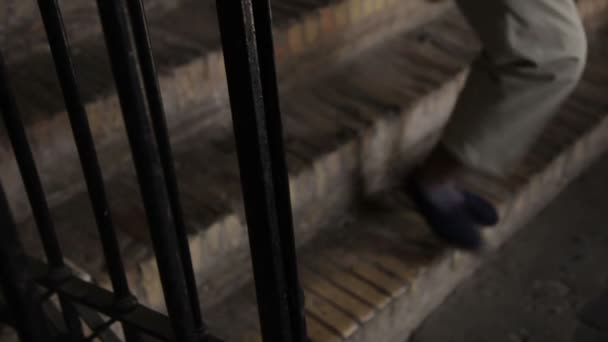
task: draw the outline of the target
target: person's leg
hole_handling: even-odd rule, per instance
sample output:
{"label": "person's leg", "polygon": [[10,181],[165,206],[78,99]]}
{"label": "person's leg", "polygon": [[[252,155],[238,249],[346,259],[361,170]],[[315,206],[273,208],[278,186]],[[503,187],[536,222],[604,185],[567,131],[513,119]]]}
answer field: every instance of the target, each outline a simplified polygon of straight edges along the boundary
{"label": "person's leg", "polygon": [[479,248],[482,243],[477,225],[491,223],[496,217],[490,204],[475,196],[459,190],[454,181],[462,170],[470,168],[494,174],[506,174],[510,166],[524,155],[562,102],[570,93],[580,78],[586,59],[586,41],[584,31],[573,0],[457,0],[459,7],[481,40],[484,50],[473,64],[470,75],[455,107],[453,115],[445,130],[441,143],[422,166],[417,169],[410,183],[410,193],[433,230],[442,238],[460,247],[471,249]]}
{"label": "person's leg", "polygon": [[524,155],[565,98],[570,94],[580,77],[586,61],[587,45],[584,31],[574,0],[457,0],[460,9],[481,40],[483,51],[473,64],[470,75],[457,103],[442,140],[443,146],[466,165],[495,174],[503,174]]}

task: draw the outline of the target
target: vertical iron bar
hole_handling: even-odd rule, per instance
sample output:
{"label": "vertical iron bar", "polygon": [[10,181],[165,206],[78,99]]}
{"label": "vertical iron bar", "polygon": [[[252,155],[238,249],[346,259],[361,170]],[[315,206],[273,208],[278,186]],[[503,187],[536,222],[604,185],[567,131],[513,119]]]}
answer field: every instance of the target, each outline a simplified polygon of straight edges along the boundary
{"label": "vertical iron bar", "polygon": [[201,336],[205,333],[205,327],[202,318],[198,293],[188,240],[186,227],[182,210],[177,179],[173,161],[173,157],[162,96],[158,82],[157,73],[150,40],[144,5],[142,0],[127,0],[127,6],[130,17],[130,21],[135,43],[137,50],[137,54],[142,75],[150,116],[155,134],[171,208],[180,249],[180,253],[193,314],[196,326]]}
{"label": "vertical iron bar", "polygon": [[[103,178],[96,152],[86,113],[79,90],[71,57],[68,38],[66,34],[60,9],[56,0],[38,0],[39,9],[42,17],[62,91],[66,107],[93,209],[110,278],[115,295],[118,310],[128,310],[136,301],[130,291],[115,230],[105,192]],[[124,330],[128,341],[137,341],[136,334],[125,326]]]}
{"label": "vertical iron bar", "polygon": [[[65,264],[43,189],[28,141],[15,99],[9,86],[8,75],[2,53],[0,53],[0,107],[10,141],[15,153],[16,160],[21,174],[43,245],[44,250],[51,268],[52,276],[60,278],[70,272]],[[60,296],[60,302],[65,321],[72,338],[76,339],[83,336],[82,327],[74,306]]]}
{"label": "vertical iron bar", "polygon": [[0,56],[0,102],[4,120],[7,130],[23,180],[30,203],[32,207],[33,214],[39,230],[43,244],[43,247],[50,265],[55,268],[61,268],[65,267],[63,256],[50,214],[43,190],[31,151],[28,144],[26,135],[14,97],[9,87],[7,74],[3,56]]}
{"label": "vertical iron bar", "polygon": [[[271,25],[269,15],[265,18],[255,0],[226,1],[217,0],[217,6],[228,84],[248,228],[262,333],[264,341],[304,341],[305,332],[303,322],[293,236],[289,192],[282,145],[281,126],[273,63],[272,44],[267,44],[272,38],[267,25]],[[257,38],[258,33],[265,36]]]}
{"label": "vertical iron bar", "polygon": [[0,183],[0,283],[4,298],[10,311],[10,316],[14,321],[20,340],[24,342],[45,342],[51,340],[46,324],[46,320],[43,313],[41,303],[36,301],[34,282],[27,274],[25,267],[25,261],[23,249],[17,235],[15,224],[2,186]]}
{"label": "vertical iron bar", "polygon": [[287,282],[290,286],[287,293],[294,341],[304,342],[308,340],[306,330],[303,300],[303,293],[300,286],[294,232],[288,173],[283,144],[283,132],[276,72],[272,27],[272,20],[270,0],[253,0],[252,4],[256,35],[261,82],[266,113],[266,126],[270,159],[273,163],[275,184],[274,188],[275,192],[279,228],[279,234],[282,246],[282,254]]}
{"label": "vertical iron bar", "polygon": [[153,133],[147,119],[142,90],[137,73],[135,55],[128,32],[126,17],[122,1],[114,0],[97,0],[101,21],[125,124],[149,225],[167,308],[177,340],[185,342],[193,342],[198,339],[188,295],[183,267],[181,263],[172,215],[164,180],[160,159],[155,148]]}

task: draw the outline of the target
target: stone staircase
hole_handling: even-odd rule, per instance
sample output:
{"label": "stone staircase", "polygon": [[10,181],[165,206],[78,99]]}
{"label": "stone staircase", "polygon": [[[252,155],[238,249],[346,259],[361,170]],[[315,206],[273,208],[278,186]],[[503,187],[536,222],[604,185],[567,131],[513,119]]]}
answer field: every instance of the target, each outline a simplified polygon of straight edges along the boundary
{"label": "stone staircase", "polygon": [[[413,329],[484,258],[451,250],[435,240],[398,187],[409,168],[433,146],[463,83],[469,63],[479,50],[478,42],[450,2],[431,3],[423,0],[287,0],[273,2],[281,97],[289,176],[309,332],[312,341],[403,341]],[[205,316],[213,332],[229,341],[255,341],[260,339],[239,180],[213,1],[182,1],[171,7],[156,6],[149,20],[172,135],[175,159],[195,269]],[[600,42],[608,6],[607,0],[580,0],[579,5],[591,35],[590,63],[581,84],[517,170],[505,179],[493,179],[480,175],[468,175],[468,186],[485,194],[499,206],[502,219],[500,226],[486,232],[495,248],[531,217],[608,146],[608,71],[603,64],[608,54]],[[93,217],[48,52],[40,50],[12,60],[13,80],[50,203],[65,255],[84,276],[109,287]],[[74,43],[75,58],[104,172],[110,203],[131,285],[142,302],[162,311],[162,292],[145,222],[145,217],[103,46],[95,28]],[[20,222],[22,239],[33,254],[41,251],[10,148],[3,133],[0,143],[0,173]]]}
{"label": "stone staircase", "polygon": [[[448,8],[450,3],[432,4],[425,0],[365,2],[360,0],[307,0],[295,2],[286,0],[273,2],[278,70],[282,88],[286,88],[325,73],[319,72],[318,65],[324,65],[323,70],[356,56],[358,52],[392,34],[415,27],[435,17]],[[193,130],[191,126],[229,125],[225,76],[214,1],[146,0],[154,6],[150,14],[150,33],[170,129],[177,140]],[[80,176],[76,151],[70,135],[68,122],[49,51],[39,46],[45,40],[40,20],[32,6],[20,5],[27,8],[20,11],[31,15],[16,22],[30,23],[7,30],[5,42],[15,91],[31,136],[36,137],[31,142],[51,202],[59,202],[85,188]],[[126,138],[103,39],[99,34],[101,28],[93,7],[72,5],[64,5],[66,23],[87,18],[87,28],[73,28],[73,58],[90,122],[92,132],[99,148],[113,152],[100,154],[101,162],[107,166],[106,175],[115,172],[114,161],[126,156],[124,149]],[[28,206],[25,196],[19,188],[18,172],[6,136],[0,138],[0,174],[6,175],[5,190],[11,197],[16,217],[27,216]],[[35,42],[31,54],[23,57],[23,42]],[[159,6],[163,2],[179,4],[175,6]],[[12,32],[20,28],[28,34]]]}

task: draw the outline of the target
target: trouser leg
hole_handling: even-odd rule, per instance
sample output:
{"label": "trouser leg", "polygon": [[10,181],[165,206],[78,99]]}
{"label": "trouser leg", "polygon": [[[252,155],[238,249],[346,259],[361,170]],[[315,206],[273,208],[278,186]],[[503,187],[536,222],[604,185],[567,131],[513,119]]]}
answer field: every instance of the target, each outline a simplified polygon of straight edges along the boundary
{"label": "trouser leg", "polygon": [[497,174],[504,174],[513,163],[523,156],[566,97],[570,94],[580,77],[586,61],[587,46],[583,27],[573,0],[457,0],[458,6],[481,40],[484,49],[473,64],[470,75],[455,107],[453,115],[444,132],[443,145],[463,163],[474,168]]}

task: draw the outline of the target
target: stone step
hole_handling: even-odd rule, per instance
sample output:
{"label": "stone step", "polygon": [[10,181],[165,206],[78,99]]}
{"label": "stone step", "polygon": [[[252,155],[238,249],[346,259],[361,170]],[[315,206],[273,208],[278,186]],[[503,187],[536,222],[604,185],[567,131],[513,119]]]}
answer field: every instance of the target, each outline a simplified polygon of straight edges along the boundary
{"label": "stone step", "polygon": [[[353,210],[348,218],[299,249],[300,275],[305,297],[305,311],[310,341],[320,342],[337,341],[405,341],[420,322],[464,279],[468,276],[494,251],[556,196],[570,181],[608,149],[608,100],[605,95],[608,90],[608,74],[605,63],[608,51],[591,54],[590,64],[582,82],[511,177],[501,179],[470,173],[465,178],[463,186],[483,194],[497,205],[501,219],[497,226],[483,231],[489,242],[489,248],[481,254],[475,255],[448,248],[434,237],[405,194],[396,186],[369,197]],[[228,341],[261,341],[257,316],[254,284],[250,282],[210,309],[206,310],[205,315],[214,334]]]}
{"label": "stone step", "polygon": [[[451,11],[418,30],[401,34],[361,54],[358,59],[334,68],[323,76],[281,92],[286,138],[286,146],[298,244],[304,245],[314,237],[328,230],[329,223],[340,217],[363,197],[385,187],[403,175],[404,170],[428,150],[446,119],[466,73],[466,67],[477,50],[475,39],[457,12]],[[233,140],[229,123],[203,123],[185,128],[174,146],[195,269],[205,307],[209,307],[251,279],[248,245],[244,223]],[[119,230],[119,237],[131,284],[142,301],[158,308],[162,308],[162,295],[132,166],[128,159],[113,158],[118,171],[107,182],[113,218]],[[91,210],[84,191],[56,201],[53,213],[66,255],[84,272],[101,284],[108,284]],[[23,238],[31,251],[40,250],[31,218],[22,222]],[[227,108],[209,107],[209,116],[226,115]]]}
{"label": "stone step", "polygon": [[[22,60],[36,53],[43,53],[48,50],[48,45],[37,2],[33,1],[5,0],[3,4],[3,10],[0,14],[0,21],[3,25],[2,32],[7,37],[3,41],[3,52],[8,63]],[[58,1],[65,21],[66,30],[73,43],[78,43],[100,33],[100,28],[95,1]],[[150,16],[154,18],[177,6],[178,0],[143,0]]]}
{"label": "stone step", "polygon": [[[383,37],[418,25],[441,13],[450,6],[449,2],[431,3],[425,0],[283,0],[272,1],[275,29],[275,45],[281,86],[286,88],[303,80],[323,76],[327,66],[354,56],[362,49],[377,43]],[[166,6],[155,5],[150,11],[150,35],[159,73],[159,78],[169,125],[174,135],[181,135],[181,126],[194,122],[229,122],[229,116],[219,112],[200,110],[209,107],[224,107],[227,102],[223,57],[221,52],[214,0],[183,0],[172,6],[167,3],[176,1],[147,0],[150,5],[162,3]],[[71,181],[80,174],[77,157],[51,57],[48,49],[36,49],[25,57],[16,59],[9,67],[18,101],[31,138],[32,147],[45,184],[45,188],[52,198],[67,196],[66,192],[77,190],[84,183]],[[64,6],[66,23],[73,23],[69,30],[73,39],[73,58],[94,137],[100,150],[107,150],[110,160],[127,146],[117,97],[115,92],[95,6]],[[21,217],[27,207],[25,198],[19,189],[18,172],[12,157],[12,151],[4,133],[0,133],[0,174],[8,185],[6,190],[17,217]],[[27,25],[11,28],[18,33],[18,28],[44,38],[39,17],[34,15]],[[7,35],[7,49],[20,50],[20,34]],[[82,20],[94,28],[77,30]],[[77,33],[86,31],[97,32],[81,38]],[[33,5],[23,6],[34,12]]]}
{"label": "stone step", "polygon": [[[361,197],[385,186],[386,181],[392,179],[433,144],[435,134],[445,120],[461,86],[467,65],[476,52],[476,41],[457,12],[451,12],[421,30],[400,35],[361,55],[358,59],[343,65],[312,81],[281,92],[288,166],[298,243],[303,244],[318,233],[335,216],[339,216]],[[244,222],[234,144],[230,125],[217,123],[189,128],[174,145],[176,165],[192,251],[195,270],[208,306],[249,279],[248,244]],[[119,231],[119,237],[130,280],[143,302],[160,308],[162,299],[154,257],[151,252],[145,217],[130,160],[114,158],[113,162],[118,171],[106,181],[112,216]],[[65,254],[99,283],[108,284],[99,247],[97,234],[86,192],[82,191],[57,202],[52,211]],[[27,218],[22,225],[23,238],[31,251],[39,250],[33,219]],[[448,39],[455,41],[471,41],[465,46],[449,46]],[[212,115],[226,115],[227,108],[218,108]]]}
{"label": "stone step", "polygon": [[[434,143],[436,134],[445,121],[466,73],[466,66],[477,51],[475,39],[458,13],[452,11],[415,32],[405,32],[362,54],[355,60],[332,69],[323,76],[281,92],[286,138],[286,146],[298,243],[302,245],[326,229],[327,223],[339,217],[361,198],[387,186]],[[202,123],[186,129],[174,143],[176,162],[197,278],[207,307],[250,279],[248,256],[248,243],[245,231],[235,153],[229,122]],[[142,301],[158,308],[162,307],[162,296],[155,262],[151,249],[141,201],[130,159],[113,158],[112,162],[117,171],[107,182],[112,214],[119,231],[119,238],[131,283]],[[85,191],[56,200],[52,210],[66,256],[99,283],[108,284],[96,230]],[[33,221],[29,218],[22,222],[23,238],[31,251],[40,250]],[[227,108],[210,107],[207,116],[226,116]]]}

